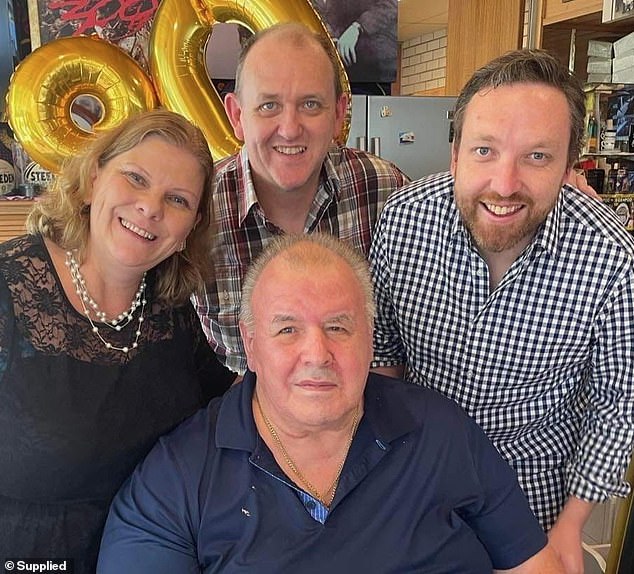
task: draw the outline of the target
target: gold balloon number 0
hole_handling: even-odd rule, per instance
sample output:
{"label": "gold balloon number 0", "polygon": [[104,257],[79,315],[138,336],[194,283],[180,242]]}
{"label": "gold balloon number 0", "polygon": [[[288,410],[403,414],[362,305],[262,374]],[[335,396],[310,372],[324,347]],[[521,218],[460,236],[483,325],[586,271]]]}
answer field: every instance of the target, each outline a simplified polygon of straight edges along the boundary
{"label": "gold balloon number 0", "polygon": [[[74,37],[55,40],[37,49],[18,66],[11,79],[7,96],[7,114],[14,133],[30,156],[44,167],[54,172],[58,172],[64,159],[82,147],[94,136],[78,126],[71,115],[72,103],[80,96],[90,95],[99,102],[103,111],[101,118],[92,128],[95,133],[117,125],[134,113],[161,105],[186,117],[202,129],[215,160],[236,152],[240,145],[226,116],[221,99],[208,76],[205,63],[205,48],[215,22],[236,22],[255,33],[280,22],[300,21],[315,32],[327,34],[323,22],[307,0],[255,0],[251,2],[239,0],[164,0],[160,3],[152,25],[150,44],[150,78],[133,59],[116,46],[94,37]],[[346,92],[351,93],[343,63],[338,60],[339,75]],[[346,142],[350,125],[350,107],[338,142]]]}

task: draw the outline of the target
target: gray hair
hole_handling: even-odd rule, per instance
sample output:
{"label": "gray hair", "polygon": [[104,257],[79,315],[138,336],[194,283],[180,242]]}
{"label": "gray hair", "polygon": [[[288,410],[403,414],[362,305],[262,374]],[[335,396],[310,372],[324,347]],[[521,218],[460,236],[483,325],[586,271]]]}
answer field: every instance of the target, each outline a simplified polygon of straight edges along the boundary
{"label": "gray hair", "polygon": [[349,245],[331,235],[323,233],[315,233],[304,235],[298,235],[290,234],[277,236],[251,264],[243,282],[240,313],[239,318],[251,330],[254,323],[252,304],[253,292],[262,273],[268,264],[280,255],[288,262],[295,266],[319,265],[324,266],[332,262],[334,257],[343,260],[354,274],[364,295],[366,316],[370,327],[374,326],[375,306],[372,281],[367,261],[364,256]]}
{"label": "gray hair", "polygon": [[475,72],[463,88],[456,102],[453,125],[455,134],[454,146],[459,147],[461,138],[465,112],[467,106],[475,94],[488,88],[492,89],[506,85],[535,82],[550,86],[562,92],[568,103],[571,127],[568,152],[568,167],[572,166],[577,161],[584,142],[585,108],[585,99],[582,85],[578,78],[573,74],[555,57],[546,51],[523,49],[509,52],[493,60]]}

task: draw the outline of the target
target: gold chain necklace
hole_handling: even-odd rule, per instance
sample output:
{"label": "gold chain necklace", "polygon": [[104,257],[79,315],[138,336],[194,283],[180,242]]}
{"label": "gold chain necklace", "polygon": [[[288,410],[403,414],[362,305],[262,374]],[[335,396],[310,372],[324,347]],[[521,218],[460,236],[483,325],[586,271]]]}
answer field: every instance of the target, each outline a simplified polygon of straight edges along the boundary
{"label": "gold chain necklace", "polygon": [[269,432],[282,454],[287,465],[308,493],[314,498],[320,501],[324,506],[329,507],[333,500],[337,489],[341,473],[343,469],[347,455],[355,435],[358,424],[358,406],[355,410],[351,431],[345,451],[344,455],[339,465],[335,479],[329,488],[321,495],[308,479],[306,479],[286,450],[277,432],[268,418],[265,414],[261,406],[257,393],[255,391],[254,396],[259,412],[262,417]]}

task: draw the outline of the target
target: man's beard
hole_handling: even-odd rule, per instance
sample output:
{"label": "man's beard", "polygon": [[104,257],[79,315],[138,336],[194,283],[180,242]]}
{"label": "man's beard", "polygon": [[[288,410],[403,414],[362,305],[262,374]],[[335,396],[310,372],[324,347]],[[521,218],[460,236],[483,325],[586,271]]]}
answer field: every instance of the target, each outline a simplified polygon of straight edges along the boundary
{"label": "man's beard", "polygon": [[[455,198],[462,219],[478,248],[487,252],[498,253],[508,250],[523,242],[530,242],[552,208],[554,204],[537,211],[532,199],[519,195],[515,195],[501,201],[484,196],[476,198]],[[528,216],[522,217],[520,221],[516,221],[505,225],[501,223],[497,225],[483,222],[483,218],[478,216],[483,199],[492,204],[518,203],[522,204],[521,211],[528,212]]]}

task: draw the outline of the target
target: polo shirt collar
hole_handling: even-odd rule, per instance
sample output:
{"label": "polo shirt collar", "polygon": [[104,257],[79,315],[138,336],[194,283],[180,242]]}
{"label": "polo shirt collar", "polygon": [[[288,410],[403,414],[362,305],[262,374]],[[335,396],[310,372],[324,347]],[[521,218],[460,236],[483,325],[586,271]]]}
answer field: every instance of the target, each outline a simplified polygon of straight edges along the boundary
{"label": "polo shirt collar", "polygon": [[[231,387],[224,395],[218,414],[216,432],[216,447],[242,450],[250,452],[255,451],[258,440],[258,434],[252,414],[252,398],[255,387],[256,377],[254,373],[247,371],[242,382]],[[370,372],[364,393],[364,418],[372,430],[375,438],[386,445],[415,429],[418,424],[414,415],[403,409],[403,405],[391,400],[387,394],[381,376]]]}
{"label": "polo shirt collar", "polygon": [[370,425],[377,439],[381,440],[386,445],[419,427],[420,423],[415,415],[405,408],[401,402],[392,400],[389,394],[390,385],[385,385],[385,377],[371,372],[368,377],[364,394],[364,417]]}
{"label": "polo shirt collar", "polygon": [[221,448],[228,448],[253,452],[256,447],[258,436],[252,412],[252,398],[256,379],[255,374],[247,370],[242,382],[232,386],[224,395],[220,406],[216,424],[216,447]]}

